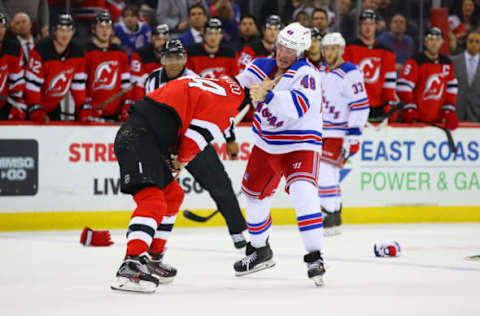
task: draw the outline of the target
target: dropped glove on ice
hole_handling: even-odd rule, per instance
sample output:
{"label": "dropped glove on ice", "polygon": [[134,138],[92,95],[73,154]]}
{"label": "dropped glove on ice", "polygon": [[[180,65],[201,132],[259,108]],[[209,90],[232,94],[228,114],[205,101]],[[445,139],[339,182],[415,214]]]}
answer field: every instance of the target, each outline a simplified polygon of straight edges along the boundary
{"label": "dropped glove on ice", "polygon": [[113,244],[113,242],[111,239],[110,232],[107,230],[93,230],[88,227],[85,227],[81,235],[80,242],[82,244],[85,246],[109,246]]}

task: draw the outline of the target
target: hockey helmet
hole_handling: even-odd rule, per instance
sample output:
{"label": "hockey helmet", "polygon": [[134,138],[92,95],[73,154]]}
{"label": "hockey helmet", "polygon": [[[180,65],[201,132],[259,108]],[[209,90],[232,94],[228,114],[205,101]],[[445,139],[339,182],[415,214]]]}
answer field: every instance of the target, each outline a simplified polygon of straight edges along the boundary
{"label": "hockey helmet", "polygon": [[110,26],[113,22],[113,21],[110,15],[107,11],[103,11],[99,13],[98,13],[95,18],[95,24],[110,24]]}
{"label": "hockey helmet", "polygon": [[368,9],[362,12],[359,17],[359,21],[362,22],[362,21],[367,19],[371,19],[375,21],[379,20],[378,19],[378,16],[376,12],[374,10]]}
{"label": "hockey helmet", "polygon": [[443,33],[441,29],[437,27],[430,27],[425,34],[425,37],[439,37],[443,39]]}
{"label": "hockey helmet", "polygon": [[322,40],[322,47],[325,46],[332,46],[337,45],[343,50],[346,44],[346,43],[341,33],[335,32],[331,33],[329,33],[324,36]]}
{"label": "hockey helmet", "polygon": [[206,22],[205,27],[205,31],[210,30],[208,29],[218,30],[222,30],[222,22],[217,18],[211,18]]}
{"label": "hockey helmet", "polygon": [[172,39],[174,40],[167,40],[162,50],[160,55],[161,57],[161,62],[163,65],[167,64],[167,56],[178,56],[183,57],[183,58],[186,63],[186,56],[185,49],[181,41],[177,39]]}
{"label": "hockey helmet", "polygon": [[311,29],[310,27],[311,35],[312,39],[316,39],[320,41],[322,40],[322,36],[318,28],[316,27],[312,27]]}
{"label": "hockey helmet", "polygon": [[53,25],[54,27],[69,26],[73,28],[74,28],[74,21],[72,15],[68,13],[62,13],[57,16]]}
{"label": "hockey helmet", "polygon": [[0,12],[0,24],[4,24],[6,27],[7,23],[7,19],[5,15],[5,14]]}
{"label": "hockey helmet", "polygon": [[168,36],[169,34],[169,28],[167,24],[159,24],[152,30],[152,34],[155,35],[159,35]]}
{"label": "hockey helmet", "polygon": [[282,24],[280,16],[276,15],[271,15],[267,17],[265,24],[265,28],[276,28],[280,29]]}
{"label": "hockey helmet", "polygon": [[297,57],[300,57],[304,52],[310,48],[311,44],[311,33],[310,29],[303,27],[299,22],[295,22],[288,25],[280,31],[278,35],[276,44],[279,44],[288,48],[296,50],[297,54]]}

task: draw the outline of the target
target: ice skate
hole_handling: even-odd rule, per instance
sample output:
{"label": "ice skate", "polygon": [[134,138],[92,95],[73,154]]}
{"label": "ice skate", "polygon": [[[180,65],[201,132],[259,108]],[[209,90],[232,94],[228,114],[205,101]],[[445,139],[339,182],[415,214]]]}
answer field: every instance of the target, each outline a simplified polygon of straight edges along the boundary
{"label": "ice skate", "polygon": [[148,255],[142,255],[138,256],[130,256],[125,258],[116,275],[116,280],[111,285],[111,289],[115,290],[139,292],[153,293],[159,284],[159,279],[151,274],[147,266]]}
{"label": "ice skate", "polygon": [[171,283],[177,274],[177,270],[173,266],[163,263],[163,253],[158,254],[151,254],[151,258],[147,259],[147,266],[151,274],[157,278],[160,284],[164,284]]}
{"label": "ice skate", "polygon": [[324,234],[325,237],[329,237],[335,235],[335,213],[327,211],[327,210],[322,207],[323,222]]}
{"label": "ice skate", "polygon": [[341,234],[341,223],[342,225],[341,218],[341,207],[340,210],[337,212],[333,213],[334,226],[333,227],[333,235],[337,235]]}
{"label": "ice skate", "polygon": [[240,249],[244,248],[247,244],[247,242],[244,237],[243,234],[244,233],[239,232],[241,233],[231,235],[234,245],[236,249]]}
{"label": "ice skate", "polygon": [[246,246],[246,256],[241,260],[234,263],[235,276],[241,276],[249,274],[269,268],[275,266],[275,262],[272,260],[273,256],[273,253],[268,243],[265,247],[257,248],[253,247],[249,241]]}
{"label": "ice skate", "polygon": [[323,276],[325,272],[325,269],[323,259],[319,250],[314,252],[308,253],[308,254],[304,256],[304,262],[307,263],[307,267],[308,269],[307,273],[309,278],[314,282],[316,286],[322,286],[324,285]]}

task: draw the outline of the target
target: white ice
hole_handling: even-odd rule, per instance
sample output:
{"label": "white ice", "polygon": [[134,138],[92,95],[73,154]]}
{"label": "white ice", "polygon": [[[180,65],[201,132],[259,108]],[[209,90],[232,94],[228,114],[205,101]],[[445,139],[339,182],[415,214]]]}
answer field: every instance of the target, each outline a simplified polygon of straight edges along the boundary
{"label": "white ice", "polygon": [[[297,315],[480,315],[480,261],[465,261],[466,256],[480,254],[480,224],[406,224],[402,225],[346,225],[342,235],[325,239],[325,246],[328,269],[325,278],[326,285],[319,289],[306,277],[306,267],[302,260],[304,252],[296,226],[274,226],[271,237],[271,242],[277,267],[247,276],[235,278],[232,266],[235,260],[241,258],[241,253],[234,250],[226,228],[176,228],[171,236],[166,262],[178,268],[179,273],[173,284],[161,285],[154,294],[141,294],[112,291],[109,286],[125,252],[125,231],[116,230],[111,233],[116,244],[107,248],[86,248],[79,244],[80,231],[69,231],[0,233],[0,316],[19,315],[140,315]],[[401,258],[374,258],[372,244],[383,240],[397,240],[403,248]]]}

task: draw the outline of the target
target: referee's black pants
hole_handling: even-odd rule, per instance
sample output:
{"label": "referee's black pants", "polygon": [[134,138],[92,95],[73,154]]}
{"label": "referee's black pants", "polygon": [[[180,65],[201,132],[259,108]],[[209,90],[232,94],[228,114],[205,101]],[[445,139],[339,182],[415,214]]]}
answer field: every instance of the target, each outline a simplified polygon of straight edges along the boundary
{"label": "referee's black pants", "polygon": [[230,234],[236,234],[246,230],[246,223],[242,213],[236,196],[232,187],[231,181],[213,146],[210,143],[206,148],[195,157],[191,162],[187,164],[186,169],[191,173],[194,178],[210,195],[216,204],[217,208],[225,219]]}

